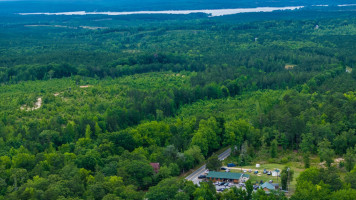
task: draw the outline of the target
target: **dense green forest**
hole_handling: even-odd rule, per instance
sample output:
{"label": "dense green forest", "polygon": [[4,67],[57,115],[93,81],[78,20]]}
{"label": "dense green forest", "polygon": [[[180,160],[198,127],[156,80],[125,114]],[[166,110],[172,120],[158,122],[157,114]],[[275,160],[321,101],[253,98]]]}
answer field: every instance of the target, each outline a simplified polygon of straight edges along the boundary
{"label": "dense green forest", "polygon": [[[353,199],[356,195],[356,20],[354,11],[311,11],[306,9],[299,11],[243,14],[213,18],[200,14],[181,16],[158,15],[148,16],[12,16],[0,21],[0,200],[23,199],[150,199],[205,200],[216,199]],[[225,147],[233,149],[230,161],[244,165],[250,165],[262,160],[269,163],[302,163],[303,167],[293,191],[286,195],[282,192],[266,193],[262,190],[253,191],[252,182],[246,182],[246,190],[236,188],[218,193],[210,181],[199,186],[183,179],[186,173],[203,163],[216,152]],[[149,163],[161,163],[157,174]],[[334,158],[343,158],[342,162],[336,164]],[[286,173],[283,168],[282,182]]]}

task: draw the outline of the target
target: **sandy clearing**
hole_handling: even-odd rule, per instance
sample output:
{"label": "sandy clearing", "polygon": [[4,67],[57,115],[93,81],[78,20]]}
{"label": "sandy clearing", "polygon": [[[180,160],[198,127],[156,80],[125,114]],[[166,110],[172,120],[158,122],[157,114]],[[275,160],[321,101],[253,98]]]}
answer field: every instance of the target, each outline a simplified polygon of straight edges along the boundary
{"label": "sandy clearing", "polygon": [[292,69],[298,65],[285,65],[285,69],[290,70],[288,69]]}
{"label": "sandy clearing", "polygon": [[92,30],[104,29],[108,29],[108,27],[101,27],[87,26],[79,26],[80,28]]}
{"label": "sandy clearing", "polygon": [[348,73],[352,73],[353,69],[350,67],[346,66],[346,72]]}
{"label": "sandy clearing", "polygon": [[21,110],[31,111],[36,110],[40,108],[41,108],[42,104],[42,97],[39,97],[35,103],[34,107],[29,107],[25,106],[25,105],[20,107]]}

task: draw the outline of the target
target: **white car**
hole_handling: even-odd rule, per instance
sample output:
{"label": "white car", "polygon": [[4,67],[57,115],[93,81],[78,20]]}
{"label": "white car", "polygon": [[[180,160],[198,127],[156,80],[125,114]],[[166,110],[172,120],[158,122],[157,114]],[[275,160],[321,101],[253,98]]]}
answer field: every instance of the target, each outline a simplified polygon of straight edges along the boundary
{"label": "white car", "polygon": [[248,171],[244,170],[242,171],[245,173]]}

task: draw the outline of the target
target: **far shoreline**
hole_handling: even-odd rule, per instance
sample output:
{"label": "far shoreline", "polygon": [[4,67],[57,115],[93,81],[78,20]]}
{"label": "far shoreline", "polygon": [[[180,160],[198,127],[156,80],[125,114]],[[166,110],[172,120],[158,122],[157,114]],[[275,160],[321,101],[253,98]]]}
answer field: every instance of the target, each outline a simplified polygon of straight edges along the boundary
{"label": "far shoreline", "polygon": [[287,7],[267,7],[247,8],[225,9],[216,9],[194,10],[176,10],[154,11],[143,11],[121,12],[109,12],[111,11],[103,12],[89,12],[83,11],[65,12],[61,12],[51,13],[47,12],[31,13],[17,13],[20,15],[106,15],[110,16],[125,15],[148,14],[184,14],[203,13],[208,14],[212,17],[220,16],[237,14],[242,13],[265,12],[281,11],[288,10],[294,10],[304,8],[304,6],[289,6]]}

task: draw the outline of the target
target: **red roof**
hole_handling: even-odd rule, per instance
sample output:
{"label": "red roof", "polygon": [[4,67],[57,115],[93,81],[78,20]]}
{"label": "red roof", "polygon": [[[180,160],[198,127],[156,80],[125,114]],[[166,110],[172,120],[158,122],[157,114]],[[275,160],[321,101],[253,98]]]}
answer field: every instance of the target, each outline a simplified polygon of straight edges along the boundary
{"label": "red roof", "polygon": [[158,174],[158,172],[160,168],[160,164],[158,163],[150,163],[150,164],[153,168],[156,174],[157,172]]}

